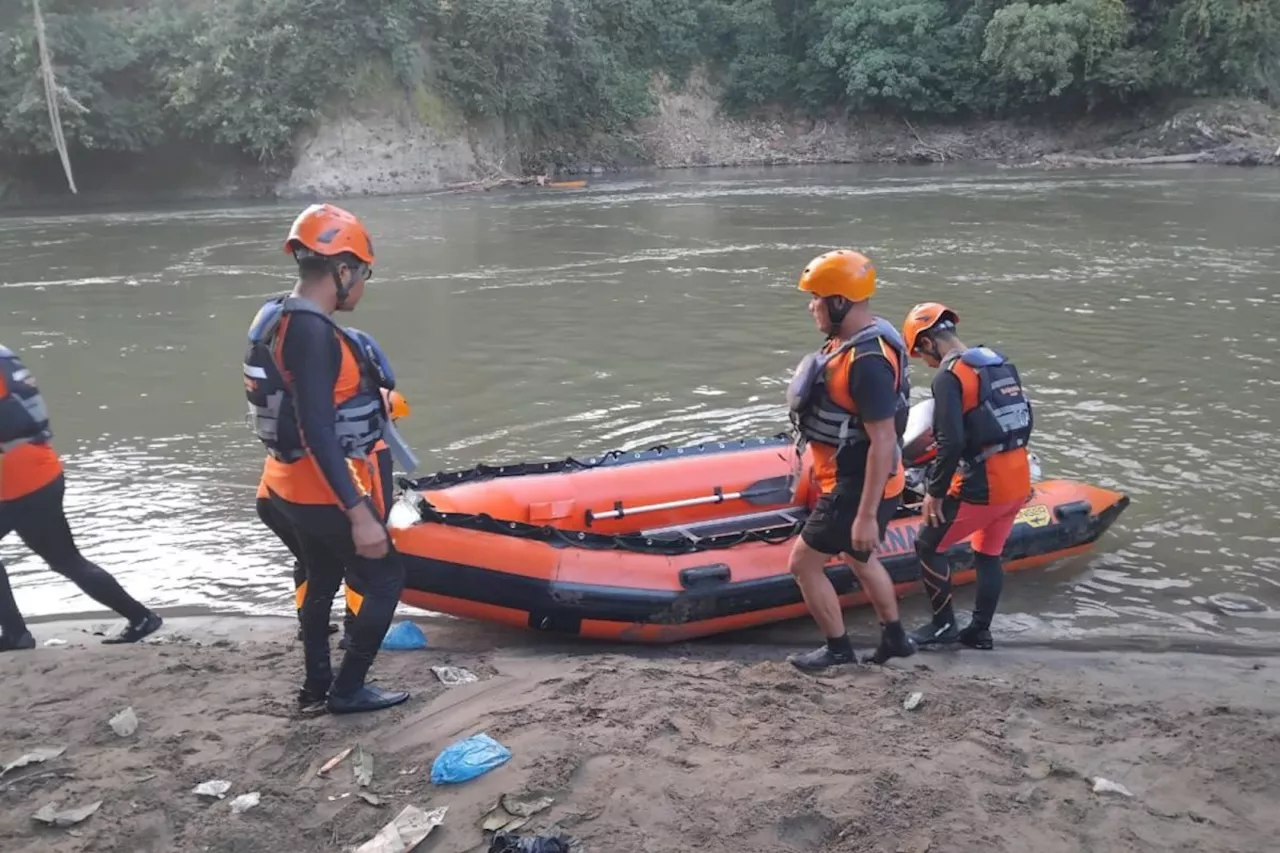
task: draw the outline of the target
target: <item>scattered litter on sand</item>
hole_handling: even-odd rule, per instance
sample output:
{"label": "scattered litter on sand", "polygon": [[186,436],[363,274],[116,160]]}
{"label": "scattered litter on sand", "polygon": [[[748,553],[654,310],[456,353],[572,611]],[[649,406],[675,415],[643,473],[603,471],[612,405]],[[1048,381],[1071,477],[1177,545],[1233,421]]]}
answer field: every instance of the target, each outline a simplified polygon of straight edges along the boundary
{"label": "scattered litter on sand", "polygon": [[82,822],[96,812],[102,806],[102,801],[98,800],[82,807],[58,811],[55,804],[49,804],[43,807],[33,815],[33,819],[49,825],[60,828],[70,827]]}
{"label": "scattered litter on sand", "polygon": [[331,758],[322,765],[316,774],[322,776],[330,771],[353,751],[354,747],[348,747]]}
{"label": "scattered litter on sand", "polygon": [[522,798],[509,794],[503,794],[499,801],[486,813],[481,822],[482,830],[489,832],[511,832],[526,824],[532,816],[550,807],[555,801],[550,797],[526,797]]}
{"label": "scattered litter on sand", "polygon": [[233,799],[230,804],[230,808],[233,813],[240,814],[260,804],[260,792],[252,792],[240,795]]}
{"label": "scattered litter on sand", "polygon": [[479,680],[477,676],[469,670],[460,667],[444,665],[431,666],[432,670],[443,684],[450,686],[455,686],[468,683],[473,683]]}
{"label": "scattered litter on sand", "polygon": [[356,782],[360,787],[368,787],[372,781],[374,769],[373,756],[364,750],[361,746],[357,745],[355,758],[353,760],[353,775]]}
{"label": "scattered litter on sand", "polygon": [[192,789],[192,793],[199,796],[212,797],[223,799],[231,787],[232,782],[224,780],[211,780],[199,784]]}
{"label": "scattered litter on sand", "polygon": [[66,751],[66,746],[52,748],[39,748],[24,754],[0,769],[0,778],[10,772],[33,764],[42,763],[61,756]]}
{"label": "scattered litter on sand", "polygon": [[416,650],[426,648],[427,644],[427,637],[417,624],[408,620],[404,620],[391,627],[384,636],[381,646],[383,650]]}
{"label": "scattered litter on sand", "polygon": [[409,804],[374,837],[353,849],[351,853],[405,853],[418,845],[438,826],[443,822],[448,806],[440,807],[427,812]]}
{"label": "scattered litter on sand", "polygon": [[1095,777],[1092,789],[1094,793],[1113,793],[1128,797],[1134,797],[1133,793],[1127,789],[1124,785],[1101,777]]}
{"label": "scattered litter on sand", "polygon": [[[1010,644],[997,654],[937,654],[892,674],[871,670],[828,681],[799,678],[785,659],[793,643],[765,644],[784,629],[666,648],[571,648],[460,620],[423,622],[437,651],[378,655],[375,683],[412,688],[414,701],[374,715],[304,717],[294,702],[302,663],[293,619],[252,620],[235,646],[187,645],[104,647],[69,628],[44,627],[45,634],[69,637],[77,650],[43,649],[0,657],[0,849],[5,853],[285,853],[297,850],[347,853],[377,835],[409,805],[423,815],[447,806],[447,816],[412,853],[485,853],[499,832],[518,843],[566,834],[587,853],[899,853],[914,853],[929,839],[928,853],[1008,853],[1269,850],[1280,835],[1280,706],[1280,655],[1065,651]],[[462,785],[433,785],[432,764],[446,747],[485,731],[509,760]],[[403,825],[362,853],[399,853],[422,832]],[[32,815],[52,816],[100,800],[101,808],[82,823],[56,828]],[[445,662],[479,675],[480,683],[449,687],[427,668]],[[140,725],[128,739],[116,735],[107,720],[131,706]],[[1131,787],[1133,795],[1092,791],[1099,775]],[[373,758],[371,783],[358,784],[359,750]],[[205,781],[230,783],[225,791],[191,792]],[[260,798],[244,813],[232,808],[251,792]],[[807,642],[814,628],[803,619],[793,630]],[[925,697],[915,711],[903,710],[914,691]]]}
{"label": "scattered litter on sand", "polygon": [[511,751],[485,733],[480,733],[453,743],[440,753],[434,761],[431,772],[431,782],[438,785],[464,782],[482,775],[507,762],[512,756]]}
{"label": "scattered litter on sand", "polygon": [[488,849],[488,853],[570,853],[572,841],[568,836],[518,836],[501,832],[494,836]]}
{"label": "scattered litter on sand", "polygon": [[118,736],[123,737],[127,737],[133,734],[137,730],[138,724],[138,720],[131,705],[110,718],[109,725]]}

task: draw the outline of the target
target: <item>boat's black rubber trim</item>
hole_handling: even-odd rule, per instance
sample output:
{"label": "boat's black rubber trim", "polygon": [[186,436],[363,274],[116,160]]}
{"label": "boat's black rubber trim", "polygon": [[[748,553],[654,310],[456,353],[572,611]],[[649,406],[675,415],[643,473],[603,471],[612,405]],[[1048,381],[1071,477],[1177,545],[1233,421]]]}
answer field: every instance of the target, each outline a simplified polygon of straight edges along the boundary
{"label": "boat's black rubber trim", "polygon": [[[531,629],[576,635],[583,620],[636,624],[679,625],[795,605],[804,599],[790,574],[749,581],[719,583],[703,579],[692,588],[682,591],[633,589],[623,587],[548,581],[462,564],[403,554],[407,589],[528,612]],[[1097,541],[1130,502],[1123,496],[1116,504],[1097,516],[1070,514],[1070,519],[1036,527],[1023,523],[1016,524],[1001,556],[1007,561],[1048,554]],[[915,583],[920,577],[920,567],[911,544],[902,552],[880,557],[895,584]],[[829,567],[826,572],[841,596],[859,588],[850,568],[842,564]],[[948,550],[954,568],[960,570],[972,567],[973,552],[965,543]],[[906,533],[893,531],[913,541],[915,528]]]}

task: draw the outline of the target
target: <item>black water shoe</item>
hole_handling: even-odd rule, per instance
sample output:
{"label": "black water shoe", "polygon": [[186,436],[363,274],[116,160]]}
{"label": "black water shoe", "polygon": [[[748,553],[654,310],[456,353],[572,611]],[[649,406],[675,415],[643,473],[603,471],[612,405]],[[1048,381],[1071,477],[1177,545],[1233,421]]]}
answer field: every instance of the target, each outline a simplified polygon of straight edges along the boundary
{"label": "black water shoe", "polygon": [[317,686],[306,684],[298,691],[296,699],[299,710],[304,713],[314,713],[326,710],[328,686]]}
{"label": "black water shoe", "polygon": [[958,632],[957,641],[967,647],[980,650],[992,650],[994,646],[993,639],[989,629],[975,626],[971,624],[964,629]]}
{"label": "black water shoe", "polygon": [[788,660],[796,667],[804,671],[820,671],[833,666],[857,664],[858,659],[846,634],[840,637],[828,639],[825,645],[813,651],[789,657]]}
{"label": "black water shoe", "polygon": [[909,657],[917,653],[917,644],[903,629],[899,621],[882,625],[882,636],[879,646],[866,661],[875,664],[883,664],[893,657]]}
{"label": "black water shoe", "polygon": [[939,645],[951,645],[959,642],[960,632],[953,620],[940,625],[932,621],[911,633],[911,638],[920,648]]}
{"label": "black water shoe", "polygon": [[382,710],[401,704],[410,698],[410,693],[403,691],[389,691],[373,686],[366,685],[349,696],[328,695],[327,706],[330,713],[335,714],[355,713]]}
{"label": "black water shoe", "polygon": [[163,620],[157,613],[149,612],[147,616],[139,622],[134,624],[129,624],[115,636],[104,639],[102,644],[115,644],[136,643],[158,630],[163,624]]}
{"label": "black water shoe", "polygon": [[23,631],[22,633],[12,636],[0,634],[0,652],[26,650],[31,650],[36,648],[36,642],[30,631]]}

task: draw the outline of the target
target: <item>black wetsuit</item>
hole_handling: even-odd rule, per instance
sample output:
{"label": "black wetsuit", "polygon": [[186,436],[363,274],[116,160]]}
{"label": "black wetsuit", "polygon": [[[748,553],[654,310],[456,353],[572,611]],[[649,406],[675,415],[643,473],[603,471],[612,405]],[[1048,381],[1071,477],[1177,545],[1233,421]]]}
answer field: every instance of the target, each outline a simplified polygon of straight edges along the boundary
{"label": "black wetsuit", "polygon": [[[294,463],[301,466],[315,464],[339,503],[297,503],[285,500],[268,487],[272,502],[294,530],[302,564],[307,574],[307,590],[301,614],[306,673],[304,690],[318,696],[331,686],[333,695],[347,698],[360,689],[394,615],[404,583],[404,569],[392,545],[380,559],[370,559],[357,554],[346,510],[368,502],[376,520],[384,515],[357,487],[335,434],[334,390],[342,368],[343,354],[335,328],[321,317],[301,312],[290,315],[281,350],[282,365],[292,379],[292,396],[297,422],[311,458]],[[360,610],[348,630],[348,649],[335,678],[330,668],[327,624],[334,597],[345,575],[350,586],[364,596]],[[376,470],[371,460],[351,460],[353,465],[367,465]]]}
{"label": "black wetsuit", "polygon": [[[155,629],[146,630],[148,621],[160,622],[148,608],[128,594],[114,577],[82,554],[76,545],[64,511],[65,479],[60,474],[54,481],[18,499],[0,502],[0,541],[16,530],[24,544],[46,562],[50,568],[76,584],[86,595],[125,618],[129,624],[119,641],[131,642]],[[19,640],[27,633],[27,627],[14,599],[7,573],[0,563],[0,630],[4,639],[0,641],[0,649]]]}

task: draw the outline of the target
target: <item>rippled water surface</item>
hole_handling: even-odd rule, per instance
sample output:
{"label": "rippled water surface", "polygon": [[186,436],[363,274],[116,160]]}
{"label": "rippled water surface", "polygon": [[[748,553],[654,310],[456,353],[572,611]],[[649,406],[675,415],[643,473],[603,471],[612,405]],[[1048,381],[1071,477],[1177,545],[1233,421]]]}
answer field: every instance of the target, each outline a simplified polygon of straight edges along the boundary
{"label": "rippled water surface", "polygon": [[[834,246],[856,246],[874,257],[885,283],[873,306],[897,324],[916,301],[940,298],[960,312],[964,339],[998,345],[1015,359],[1038,404],[1036,447],[1046,473],[1125,490],[1134,502],[1091,555],[1006,584],[1006,626],[1052,637],[1171,631],[1263,638],[1280,628],[1280,484],[1276,476],[1280,384],[1275,367],[1280,309],[1280,172],[1196,169],[1067,172],[842,168],[693,172],[597,183],[583,191],[537,191],[350,201],[375,234],[378,270],[353,323],[373,333],[390,353],[414,414],[402,427],[429,469],[774,433],[783,427],[782,388],[797,358],[819,343],[794,280],[807,259]],[[0,341],[20,350],[43,384],[69,474],[68,510],[81,547],[149,602],[280,613],[290,609],[286,554],[252,511],[262,452],[245,425],[240,369],[244,331],[263,298],[292,284],[281,241],[299,205],[0,218]],[[21,606],[30,616],[84,610],[94,606],[9,537],[0,546]],[[921,366],[913,382],[923,394],[929,373]]]}

